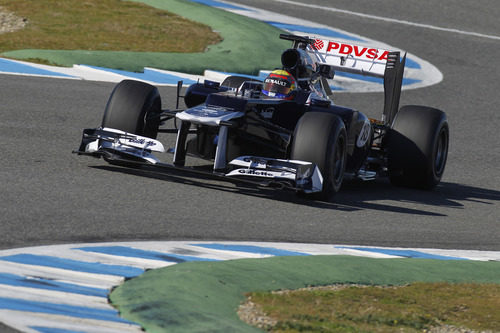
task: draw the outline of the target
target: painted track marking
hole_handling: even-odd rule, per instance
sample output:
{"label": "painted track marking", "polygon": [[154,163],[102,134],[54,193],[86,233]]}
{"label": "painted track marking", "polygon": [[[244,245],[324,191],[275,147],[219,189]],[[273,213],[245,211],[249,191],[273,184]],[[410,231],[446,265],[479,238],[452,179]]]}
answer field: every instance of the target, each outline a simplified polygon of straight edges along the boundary
{"label": "painted track marking", "polygon": [[[70,79],[79,79],[112,82],[119,82],[125,79],[132,79],[144,81],[159,86],[165,85],[170,86],[175,86],[179,80],[183,80],[186,85],[205,79],[221,82],[229,73],[220,73],[207,70],[203,75],[194,75],[150,68],[144,68],[143,73],[135,73],[131,72],[84,65],[75,65],[71,68],[66,68],[28,63],[14,60],[0,59],[0,72],[12,74],[51,77]],[[222,1],[208,0],[190,0],[237,14],[246,16],[266,23],[294,34],[308,35],[341,41],[354,42],[390,49],[398,49],[382,42],[373,40],[332,27],[252,7],[241,5],[236,6]],[[442,74],[436,67],[412,54],[407,54],[406,66],[403,83],[403,90],[421,88],[439,83],[443,78]],[[383,84],[382,80],[355,74],[344,73],[338,72],[335,80],[330,83],[332,90],[339,92],[383,92]],[[269,71],[268,69],[263,69],[258,77],[263,80]]]}
{"label": "painted track marking", "polygon": [[217,261],[250,258],[264,258],[276,256],[344,255],[359,256],[374,258],[423,258],[443,260],[493,260],[500,261],[500,252],[421,249],[390,248],[344,245],[291,243],[186,241],[178,242],[171,241],[159,242],[143,242],[99,243],[58,245],[6,250],[0,251],[0,321],[23,332],[138,332],[142,329],[136,324],[121,318],[116,310],[108,304],[107,295],[113,287],[120,284],[126,279],[141,275],[145,270],[169,266],[190,261]]}
{"label": "painted track marking", "polygon": [[290,0],[271,0],[271,1],[309,8],[318,9],[326,11],[341,13],[359,17],[399,24],[417,27],[427,29],[447,32],[471,36],[484,38],[496,40],[500,40],[500,36],[485,34],[474,32],[466,31],[458,29],[441,27],[432,25],[414,22],[379,16],[357,12],[331,7],[322,6],[318,5],[302,3],[295,2]]}

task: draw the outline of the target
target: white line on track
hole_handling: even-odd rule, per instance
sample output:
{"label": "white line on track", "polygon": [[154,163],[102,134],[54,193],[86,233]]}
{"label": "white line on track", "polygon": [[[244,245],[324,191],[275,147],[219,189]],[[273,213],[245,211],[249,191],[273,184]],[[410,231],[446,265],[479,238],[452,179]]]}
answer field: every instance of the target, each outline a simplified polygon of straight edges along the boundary
{"label": "white line on track", "polygon": [[356,12],[342,9],[311,4],[301,3],[289,0],[271,0],[271,1],[283,3],[292,5],[297,6],[323,10],[326,11],[341,13],[356,16],[375,20],[388,22],[423,28],[432,30],[448,32],[465,35],[484,38],[496,40],[500,40],[500,36],[484,34],[480,33],[460,30],[458,29],[441,27],[432,25],[413,22],[391,18]]}

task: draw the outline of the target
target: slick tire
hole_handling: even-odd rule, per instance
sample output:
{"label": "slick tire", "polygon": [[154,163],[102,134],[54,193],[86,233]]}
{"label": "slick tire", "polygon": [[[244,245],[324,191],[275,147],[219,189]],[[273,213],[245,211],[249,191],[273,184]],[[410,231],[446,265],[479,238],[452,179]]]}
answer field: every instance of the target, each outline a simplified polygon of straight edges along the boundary
{"label": "slick tire", "polygon": [[388,153],[388,172],[391,183],[395,185],[429,190],[433,188],[439,183],[444,172],[447,159],[449,139],[449,128],[446,115],[443,111],[429,107],[411,105],[402,107],[396,115],[391,128],[386,138],[386,146]]}
{"label": "slick tire", "polygon": [[124,80],[115,86],[106,106],[102,122],[102,127],[118,129],[127,132],[156,139],[160,122],[161,104],[161,100],[159,92],[157,88],[149,84],[143,82],[131,80]]}
{"label": "slick tire", "polygon": [[317,165],[323,177],[323,187],[322,192],[310,195],[315,199],[329,201],[340,190],[344,177],[344,173],[346,164],[347,136],[344,122],[336,115],[324,112],[308,112],[303,115],[298,122],[295,130],[290,154],[291,159],[311,162]]}

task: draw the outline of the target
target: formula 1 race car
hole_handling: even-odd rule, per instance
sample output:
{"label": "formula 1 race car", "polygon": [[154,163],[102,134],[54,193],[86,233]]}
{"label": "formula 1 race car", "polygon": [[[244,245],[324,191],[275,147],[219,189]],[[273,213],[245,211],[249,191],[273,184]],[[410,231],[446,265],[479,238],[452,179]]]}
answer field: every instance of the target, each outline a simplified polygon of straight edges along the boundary
{"label": "formula 1 race car", "polygon": [[[115,87],[106,106],[101,126],[94,129],[85,129],[77,154],[104,158],[107,162],[128,166],[147,165],[167,171],[171,168],[260,185],[289,189],[327,201],[339,190],[346,176],[367,180],[387,175],[394,185],[431,189],[440,182],[447,160],[449,129],[445,113],[435,108],[412,105],[398,109],[406,54],[384,50],[306,37],[282,34],[280,38],[292,41],[292,47],[281,54],[282,68],[271,72],[264,82],[242,76],[229,76],[220,83],[206,80],[189,86],[184,95],[180,96],[182,81],[177,86],[177,103],[182,96],[187,109],[162,110],[160,95],[156,87],[140,81],[124,80]],[[384,78],[384,109],[380,120],[370,119],[359,111],[336,105],[329,98],[332,93],[327,80],[334,78],[335,70]],[[167,150],[173,154],[173,163],[162,162],[154,153],[167,151],[157,137],[158,132],[176,134],[175,148]],[[210,161],[210,170],[201,170],[192,166],[186,166],[186,156],[193,156]]]}

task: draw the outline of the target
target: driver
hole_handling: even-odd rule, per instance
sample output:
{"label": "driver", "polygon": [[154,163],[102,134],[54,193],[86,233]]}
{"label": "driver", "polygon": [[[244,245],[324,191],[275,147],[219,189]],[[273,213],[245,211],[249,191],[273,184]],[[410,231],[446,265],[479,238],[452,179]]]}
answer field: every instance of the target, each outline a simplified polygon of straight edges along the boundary
{"label": "driver", "polygon": [[270,97],[284,99],[289,100],[293,99],[296,93],[296,82],[292,75],[288,72],[284,70],[275,70],[270,73],[264,81],[262,92],[265,95]]}

